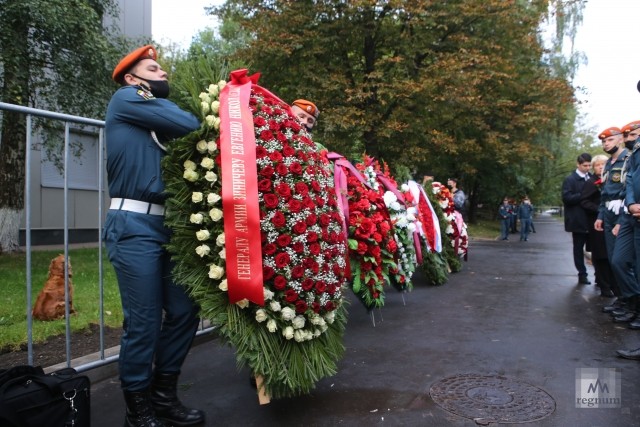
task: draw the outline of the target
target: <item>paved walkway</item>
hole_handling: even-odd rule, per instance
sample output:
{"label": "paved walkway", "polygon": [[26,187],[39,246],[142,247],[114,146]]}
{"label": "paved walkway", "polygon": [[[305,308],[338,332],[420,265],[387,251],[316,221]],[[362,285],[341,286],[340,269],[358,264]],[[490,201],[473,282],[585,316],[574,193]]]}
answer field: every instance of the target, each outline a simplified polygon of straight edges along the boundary
{"label": "paved walkway", "polygon": [[[206,411],[209,426],[475,426],[474,420],[446,411],[430,397],[430,388],[440,380],[460,374],[492,375],[505,377],[546,391],[556,403],[555,411],[549,416],[527,425],[543,426],[618,427],[640,426],[640,362],[616,358],[615,349],[640,347],[640,333],[615,324],[600,310],[607,300],[599,297],[594,286],[578,286],[571,256],[571,239],[559,221],[536,219],[537,234],[531,234],[528,242],[519,242],[517,236],[510,241],[471,241],[469,262],[442,287],[425,286],[417,276],[414,290],[403,298],[398,292],[389,291],[385,308],[375,312],[375,328],[367,312],[355,301],[351,306],[345,342],[347,350],[337,375],[319,382],[312,395],[275,401],[260,407],[254,390],[249,385],[247,370],[237,371],[233,351],[214,339],[194,347],[186,362],[181,379],[181,394],[185,402]],[[576,408],[576,368],[618,368],[621,375],[621,408]],[[93,384],[92,405],[92,427],[122,426],[124,406],[116,378]],[[490,394],[484,398],[499,401],[506,396]]]}

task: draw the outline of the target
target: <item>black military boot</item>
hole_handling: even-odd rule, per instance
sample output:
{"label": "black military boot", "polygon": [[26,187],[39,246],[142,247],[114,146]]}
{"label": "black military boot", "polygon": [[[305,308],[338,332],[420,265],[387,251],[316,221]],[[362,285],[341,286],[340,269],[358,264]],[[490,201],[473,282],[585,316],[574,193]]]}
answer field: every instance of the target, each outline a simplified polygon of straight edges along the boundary
{"label": "black military boot", "polygon": [[126,414],[124,427],[165,427],[165,424],[156,417],[150,401],[148,391],[134,392],[124,391],[124,395],[126,406]]}
{"label": "black military boot", "polygon": [[154,378],[152,382],[150,398],[158,418],[172,425],[180,427],[191,426],[204,423],[205,419],[205,415],[203,411],[185,407],[180,401],[177,396],[177,390],[178,374],[155,373]]}

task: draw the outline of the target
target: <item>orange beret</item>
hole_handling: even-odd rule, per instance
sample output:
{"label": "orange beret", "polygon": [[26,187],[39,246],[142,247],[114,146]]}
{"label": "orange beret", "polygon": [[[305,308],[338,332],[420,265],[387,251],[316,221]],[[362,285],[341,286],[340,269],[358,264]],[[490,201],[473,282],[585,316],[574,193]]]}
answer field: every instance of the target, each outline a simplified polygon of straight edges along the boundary
{"label": "orange beret", "polygon": [[150,59],[157,60],[157,53],[155,48],[150,45],[146,45],[135,50],[127,55],[118,63],[113,72],[112,79],[118,83],[123,84],[124,80],[124,75],[138,62],[143,59]]}
{"label": "orange beret", "polygon": [[640,128],[640,121],[635,121],[631,122],[622,127],[622,129],[621,129],[624,134],[627,134],[633,130]]}
{"label": "orange beret", "polygon": [[312,115],[316,118],[319,116],[319,111],[315,104],[309,101],[303,99],[299,99],[294,101],[293,100],[293,105],[297,106],[303,110],[304,111]]}
{"label": "orange beret", "polygon": [[622,130],[617,127],[609,127],[601,132],[598,136],[599,139],[603,140],[611,136],[622,134]]}

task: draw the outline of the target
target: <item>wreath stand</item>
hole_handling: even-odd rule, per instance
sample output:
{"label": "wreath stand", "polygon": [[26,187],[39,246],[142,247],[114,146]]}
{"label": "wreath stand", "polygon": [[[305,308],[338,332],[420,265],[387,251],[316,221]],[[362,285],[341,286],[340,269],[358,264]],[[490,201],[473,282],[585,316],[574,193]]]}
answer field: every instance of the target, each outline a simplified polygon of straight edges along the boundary
{"label": "wreath stand", "polygon": [[269,404],[270,402],[270,396],[266,394],[265,389],[263,385],[264,383],[264,379],[262,375],[255,375],[257,393],[258,395],[258,400],[261,406],[262,405]]}

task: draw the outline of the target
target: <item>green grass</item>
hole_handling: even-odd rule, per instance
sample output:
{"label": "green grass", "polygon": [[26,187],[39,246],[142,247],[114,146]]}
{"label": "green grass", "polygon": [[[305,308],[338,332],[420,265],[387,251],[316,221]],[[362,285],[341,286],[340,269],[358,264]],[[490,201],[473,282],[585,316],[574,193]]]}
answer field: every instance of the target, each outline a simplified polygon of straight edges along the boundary
{"label": "green grass", "polygon": [[[0,349],[16,349],[27,342],[26,253],[0,254]],[[99,270],[98,259],[99,253],[97,248],[69,249],[70,263],[72,267],[74,292],[73,304],[77,314],[71,316],[70,327],[73,332],[87,329],[89,325],[99,323]],[[119,293],[115,273],[107,258],[106,251],[103,251],[104,315],[105,325],[119,328],[122,324],[123,318]],[[32,308],[48,276],[49,263],[62,251],[33,251],[31,257],[32,261],[31,272],[32,281],[31,304]],[[65,333],[65,320],[41,321],[33,319],[33,343],[45,341],[48,337]]]}
{"label": "green grass", "polygon": [[467,223],[468,228],[467,233],[471,239],[475,238],[482,239],[497,239],[500,235],[500,221],[494,220],[479,219],[475,224]]}

